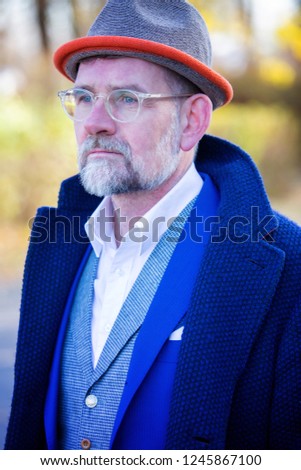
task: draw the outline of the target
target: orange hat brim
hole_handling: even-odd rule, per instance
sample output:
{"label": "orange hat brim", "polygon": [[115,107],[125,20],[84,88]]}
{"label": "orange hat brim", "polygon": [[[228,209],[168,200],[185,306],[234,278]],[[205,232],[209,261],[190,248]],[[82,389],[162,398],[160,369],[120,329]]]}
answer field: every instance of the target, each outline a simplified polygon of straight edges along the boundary
{"label": "orange hat brim", "polygon": [[[221,75],[206,65],[195,58],[175,48],[163,44],[148,40],[121,36],[87,36],[70,41],[59,47],[55,53],[53,58],[55,66],[64,76],[73,81],[75,80],[79,62],[86,57],[100,55],[106,55],[111,52],[116,55],[122,55],[138,57],[144,55],[155,62],[159,63],[166,60],[166,66],[168,67],[168,60],[174,64],[180,64],[182,68],[190,70],[200,77],[200,82],[207,82],[210,96],[210,88],[219,90],[219,92],[223,97],[222,102],[215,107],[221,106],[230,102],[233,96],[233,89],[229,82]],[[195,79],[191,81],[198,85]],[[170,67],[176,71],[176,67]],[[190,78],[186,73],[186,78]],[[207,90],[203,90],[205,94]]]}

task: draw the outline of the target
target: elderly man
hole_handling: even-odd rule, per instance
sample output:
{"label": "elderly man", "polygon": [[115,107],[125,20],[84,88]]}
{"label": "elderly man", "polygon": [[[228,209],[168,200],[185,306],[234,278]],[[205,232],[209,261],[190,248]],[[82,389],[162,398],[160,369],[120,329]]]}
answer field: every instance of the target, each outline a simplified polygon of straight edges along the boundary
{"label": "elderly man", "polygon": [[210,42],[205,24],[198,12],[186,1],[109,0],[85,37],[74,40],[60,47],[54,57],[56,68],[75,83],[71,89],[59,92],[64,110],[74,122],[80,174],[63,182],[57,208],[39,208],[32,233],[25,270],[15,371],[15,387],[6,443],[6,449],[301,449],[300,321],[301,229],[271,209],[260,176],[249,156],[232,144],[206,134],[213,110],[232,100],[232,88],[225,79],[210,68]]}

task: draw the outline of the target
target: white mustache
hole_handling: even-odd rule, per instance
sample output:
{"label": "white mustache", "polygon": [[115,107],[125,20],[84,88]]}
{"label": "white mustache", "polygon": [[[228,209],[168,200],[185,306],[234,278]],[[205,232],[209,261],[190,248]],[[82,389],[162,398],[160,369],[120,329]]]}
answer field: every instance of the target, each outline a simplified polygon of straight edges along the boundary
{"label": "white mustache", "polygon": [[102,136],[98,137],[92,137],[90,136],[82,143],[79,149],[78,154],[78,159],[81,169],[86,163],[87,157],[90,151],[96,148],[99,148],[103,150],[122,154],[127,161],[131,160],[132,155],[130,146],[125,142],[119,140],[115,138]]}

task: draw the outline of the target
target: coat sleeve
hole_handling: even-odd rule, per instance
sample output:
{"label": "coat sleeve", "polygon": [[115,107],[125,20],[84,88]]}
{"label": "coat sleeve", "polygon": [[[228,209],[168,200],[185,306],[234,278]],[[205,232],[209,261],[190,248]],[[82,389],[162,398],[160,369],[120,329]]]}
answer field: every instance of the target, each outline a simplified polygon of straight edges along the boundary
{"label": "coat sleeve", "polygon": [[271,448],[278,449],[288,449],[301,450],[301,296],[287,325],[281,340],[276,368],[275,385],[272,406],[271,435]]}

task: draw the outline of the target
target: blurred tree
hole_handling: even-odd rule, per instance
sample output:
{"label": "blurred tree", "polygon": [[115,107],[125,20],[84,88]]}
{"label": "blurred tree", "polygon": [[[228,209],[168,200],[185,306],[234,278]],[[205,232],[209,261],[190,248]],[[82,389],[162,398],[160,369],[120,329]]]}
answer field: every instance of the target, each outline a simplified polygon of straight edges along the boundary
{"label": "blurred tree", "polygon": [[7,31],[6,11],[6,7],[5,0],[0,0],[0,47],[1,51],[0,60],[0,67],[5,61],[6,52],[5,43],[5,38]]}
{"label": "blurred tree", "polygon": [[238,13],[238,14],[245,26],[247,30],[251,32],[252,30],[252,6],[251,2],[244,0],[236,0],[236,6]]}
{"label": "blurred tree", "polygon": [[42,48],[45,53],[49,53],[50,43],[47,31],[47,12],[49,4],[48,0],[35,0],[38,27],[41,40]]}
{"label": "blurred tree", "polygon": [[41,42],[42,53],[49,53],[51,46],[51,41],[55,36],[56,32],[54,28],[51,29],[51,14],[56,18],[62,14],[66,16],[66,19],[70,24],[71,37],[78,37],[86,34],[91,22],[106,2],[106,0],[51,0],[33,0],[35,8],[38,28]]}
{"label": "blurred tree", "polygon": [[72,27],[73,31],[72,33],[74,37],[78,37],[86,34],[91,24],[91,23],[99,12],[104,6],[107,0],[67,0],[67,3],[69,3],[69,8],[71,9]]}
{"label": "blurred tree", "polygon": [[81,31],[79,26],[80,22],[80,11],[79,7],[78,2],[77,0],[70,0],[70,5],[72,13],[71,18],[72,16],[72,24],[73,34],[75,37],[79,37],[81,35]]}

